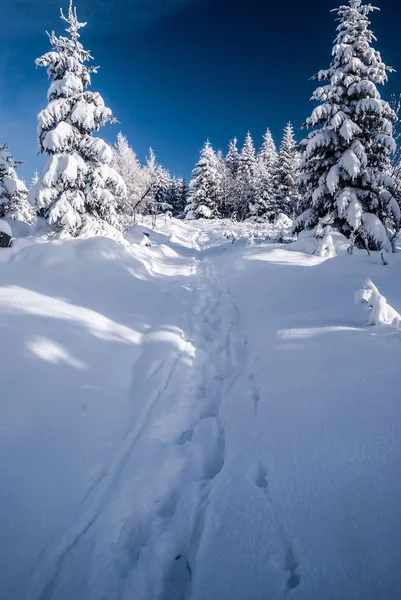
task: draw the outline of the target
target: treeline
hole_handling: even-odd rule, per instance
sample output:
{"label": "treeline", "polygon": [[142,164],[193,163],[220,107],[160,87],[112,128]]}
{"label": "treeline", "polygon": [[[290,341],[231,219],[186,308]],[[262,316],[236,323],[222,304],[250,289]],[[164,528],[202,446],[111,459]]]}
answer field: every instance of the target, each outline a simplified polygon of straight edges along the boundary
{"label": "treeline", "polygon": [[29,191],[18,178],[15,161],[5,146],[0,148],[0,215],[36,222],[39,228],[59,237],[104,233],[109,226],[121,231],[134,221],[136,213],[146,214],[169,210],[176,216],[191,218],[274,219],[280,212],[294,218],[294,234],[308,228],[319,238],[335,228],[351,240],[351,250],[355,244],[366,248],[392,250],[401,225],[400,194],[401,169],[393,125],[397,122],[397,110],[381,97],[377,87],[386,83],[390,69],[383,62],[379,52],[372,47],[375,38],[370,28],[369,15],[375,9],[361,0],[350,0],[338,9],[338,27],[329,68],[318,72],[315,78],[319,83],[312,99],[318,104],[303,126],[311,132],[296,146],[291,123],[286,127],[278,152],[269,130],[265,134],[261,148],[256,153],[251,134],[247,135],[240,152],[235,139],[230,142],[227,153],[215,152],[208,141],[203,148],[188,188],[184,180],[173,177],[159,164],[151,150],[145,165],[141,166],[124,136],[120,135],[114,148],[95,135],[105,124],[115,122],[114,116],[99,94],[88,89],[96,69],[88,64],[93,59],[81,44],[79,31],[83,26],[71,4],[67,17],[61,11],[61,18],[67,25],[66,36],[49,35],[51,50],[36,60],[36,66],[46,67],[50,82],[47,105],[38,116],[38,149],[49,157],[41,176],[36,175]]}
{"label": "treeline", "polygon": [[292,124],[286,126],[280,147],[278,152],[269,128],[264,136],[262,145],[257,154],[250,133],[246,136],[241,152],[238,151],[236,138],[231,141],[226,156],[220,151],[216,153],[208,141],[201,152],[200,159],[195,168],[190,186],[190,197],[185,211],[187,218],[232,218],[238,220],[244,220],[249,218],[273,220],[279,213],[295,216],[299,199],[300,154],[295,142]]}

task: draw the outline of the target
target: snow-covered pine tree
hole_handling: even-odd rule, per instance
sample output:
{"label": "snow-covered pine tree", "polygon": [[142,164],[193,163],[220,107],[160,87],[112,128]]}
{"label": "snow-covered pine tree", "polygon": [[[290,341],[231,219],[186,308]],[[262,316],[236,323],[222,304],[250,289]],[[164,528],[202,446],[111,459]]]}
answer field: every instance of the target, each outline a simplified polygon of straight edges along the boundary
{"label": "snow-covered pine tree", "polygon": [[155,215],[162,211],[171,210],[170,198],[171,194],[172,180],[170,173],[167,170],[157,163],[156,156],[152,148],[150,148],[145,167],[144,172],[147,190],[149,191],[144,200],[144,213]]}
{"label": "snow-covered pine tree", "polygon": [[275,185],[274,176],[277,164],[278,156],[277,150],[271,133],[268,128],[263,138],[263,143],[257,157],[256,170],[255,174],[256,180],[256,190],[255,201],[253,207],[253,214],[258,217],[266,217],[274,214],[275,206],[275,196],[276,198],[274,183]]}
{"label": "snow-covered pine tree", "polygon": [[35,170],[31,178],[30,187],[29,189],[36,185],[40,178],[40,175],[38,169],[35,169]]}
{"label": "snow-covered pine tree", "polygon": [[284,130],[283,136],[279,151],[274,174],[274,191],[275,195],[274,210],[276,216],[280,213],[284,213],[290,217],[294,217],[297,211],[300,196],[299,191],[300,157],[294,137],[293,127],[291,123],[288,123]]}
{"label": "snow-covered pine tree", "polygon": [[218,181],[219,188],[218,192],[219,200],[218,211],[221,218],[230,218],[232,211],[231,207],[230,190],[230,177],[228,169],[225,158],[222,151],[220,150],[216,154],[217,159]]}
{"label": "snow-covered pine tree", "polygon": [[218,166],[218,159],[209,141],[207,141],[202,149],[199,161],[195,167],[190,185],[190,194],[187,206],[185,210],[187,214],[188,219],[206,218],[210,219],[220,217],[219,209],[220,199],[220,174]]}
{"label": "snow-covered pine tree", "polygon": [[146,160],[146,164],[144,168],[144,172],[146,184],[146,191],[147,193],[143,201],[141,210],[142,214],[151,214],[154,206],[154,190],[155,192],[158,176],[158,166],[155,153],[153,149],[149,147],[149,152]]}
{"label": "snow-covered pine tree", "polygon": [[390,106],[394,111],[397,117],[394,126],[393,136],[397,145],[397,150],[393,155],[391,169],[389,174],[393,177],[396,185],[396,197],[399,203],[401,203],[401,94],[397,96],[393,95],[390,102]]}
{"label": "snow-covered pine tree", "polygon": [[87,24],[79,22],[71,0],[67,17],[61,12],[61,18],[68,26],[66,30],[68,35],[57,37],[54,32],[49,36],[52,50],[36,60],[36,65],[46,67],[51,84],[48,93],[49,105],[38,114],[39,151],[50,156],[41,178],[31,190],[31,201],[35,204],[38,216],[43,217],[59,237],[77,236],[83,228],[87,236],[91,229],[96,232],[98,225],[101,229],[105,221],[111,224],[116,224],[115,210],[118,197],[123,196],[126,192],[123,180],[111,166],[113,151],[106,142],[92,135],[104,125],[114,120],[111,110],[105,106],[100,94],[86,90],[91,82],[91,74],[96,72],[96,68],[85,64],[92,58],[79,41],[79,30]]}
{"label": "snow-covered pine tree", "polygon": [[156,171],[156,178],[152,193],[152,199],[153,203],[152,212],[155,214],[169,210],[172,210],[171,200],[172,180],[170,173],[163,167],[159,165]]}
{"label": "snow-covered pine tree", "polygon": [[172,181],[170,195],[170,203],[172,207],[172,212],[174,217],[179,218],[183,218],[185,209],[187,203],[188,193],[188,189],[185,178],[174,178]]}
{"label": "snow-covered pine tree", "polygon": [[28,201],[28,191],[24,182],[19,179],[17,173],[17,167],[16,162],[10,153],[6,145],[0,146],[0,218],[9,218],[23,221],[29,224],[33,221],[33,211]]}
{"label": "snow-covered pine tree", "polygon": [[147,189],[147,182],[145,173],[134,151],[129,144],[127,138],[120,132],[117,137],[117,141],[114,150],[114,156],[112,165],[122,178],[125,184],[127,190],[127,194],[119,199],[117,206],[117,213],[120,221],[123,228],[127,227],[134,219],[135,213],[142,213],[141,201]]}
{"label": "snow-covered pine tree", "polygon": [[253,141],[250,133],[248,132],[241,152],[237,175],[238,204],[237,202],[236,212],[238,220],[244,220],[253,214],[253,208],[256,196],[256,156]]}
{"label": "snow-covered pine tree", "polygon": [[237,177],[240,160],[240,154],[237,147],[237,138],[235,138],[229,142],[228,150],[225,161],[227,176],[227,186],[226,215],[227,217],[231,217],[235,214],[238,203],[238,182]]}
{"label": "snow-covered pine tree", "polygon": [[370,46],[375,38],[369,27],[369,14],[375,9],[369,4],[363,4],[361,0],[350,0],[337,10],[339,21],[331,65],[328,70],[320,71],[315,78],[328,83],[314,91],[313,99],[320,102],[306,122],[306,126],[314,129],[302,143],[303,147],[300,180],[303,197],[301,207],[304,211],[295,222],[294,230],[315,228],[317,235],[326,224],[332,225],[351,238],[351,249],[354,241],[372,248],[391,249],[390,240],[399,227],[400,219],[400,209],[395,197],[395,181],[388,175],[390,156],[395,150],[392,121],[395,115],[389,104],[382,99],[376,86],[387,83],[387,71],[391,70],[383,63],[380,54]]}
{"label": "snow-covered pine tree", "polygon": [[235,179],[237,175],[240,161],[240,154],[237,147],[237,138],[232,139],[234,140],[230,140],[228,150],[226,157],[226,162],[227,168],[231,176]]}

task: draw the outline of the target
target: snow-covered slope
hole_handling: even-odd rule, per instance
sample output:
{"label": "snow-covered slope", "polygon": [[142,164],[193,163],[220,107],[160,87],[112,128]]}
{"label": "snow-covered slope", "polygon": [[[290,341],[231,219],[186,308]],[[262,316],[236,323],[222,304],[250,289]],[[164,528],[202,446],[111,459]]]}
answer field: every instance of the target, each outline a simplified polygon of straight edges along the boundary
{"label": "snow-covered slope", "polygon": [[239,227],[219,222],[182,223],[163,218],[149,248],[142,245],[141,225],[130,232],[131,247],[103,238],[23,245],[0,251],[0,321],[2,329],[0,452],[0,598],[16,600],[103,600],[274,600],[286,596],[308,600],[392,600],[401,595],[400,561],[401,495],[398,461],[401,452],[399,375],[401,332],[386,326],[366,327],[366,318],[352,298],[368,276],[397,311],[401,309],[400,255],[393,255],[385,268],[376,255],[310,256],[290,246],[262,242],[249,224]]}

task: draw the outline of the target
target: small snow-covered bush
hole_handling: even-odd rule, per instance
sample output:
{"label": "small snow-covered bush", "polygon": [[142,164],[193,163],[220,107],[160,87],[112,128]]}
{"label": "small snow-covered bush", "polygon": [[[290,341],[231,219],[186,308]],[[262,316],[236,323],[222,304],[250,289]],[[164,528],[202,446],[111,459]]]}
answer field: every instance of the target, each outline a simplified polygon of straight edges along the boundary
{"label": "small snow-covered bush", "polygon": [[279,213],[274,223],[275,227],[285,229],[292,227],[293,223],[293,220],[285,214],[283,213]]}
{"label": "small snow-covered bush", "polygon": [[364,283],[364,287],[356,292],[354,298],[356,304],[361,304],[365,306],[369,313],[368,325],[392,324],[397,330],[401,318],[400,314],[392,307],[388,304],[386,298],[380,294],[377,288],[369,278],[367,278]]}
{"label": "small snow-covered bush", "polygon": [[318,241],[318,245],[315,252],[316,255],[323,257],[331,258],[336,256],[336,251],[332,235],[327,233],[322,239]]}

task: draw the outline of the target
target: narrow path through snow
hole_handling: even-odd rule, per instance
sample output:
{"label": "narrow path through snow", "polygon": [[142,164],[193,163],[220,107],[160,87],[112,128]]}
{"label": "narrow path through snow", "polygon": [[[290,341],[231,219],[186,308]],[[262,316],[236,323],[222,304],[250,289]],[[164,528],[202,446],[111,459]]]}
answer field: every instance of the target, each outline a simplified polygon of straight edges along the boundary
{"label": "narrow path through snow", "polygon": [[[23,557],[15,575],[0,567],[6,597],[15,600],[216,600],[277,600],[288,596],[304,600],[393,600],[401,595],[399,532],[401,528],[401,487],[397,467],[401,446],[399,435],[399,340],[396,334],[361,327],[359,311],[352,304],[353,292],[368,273],[386,284],[382,268],[357,256],[326,261],[269,244],[252,245],[224,238],[220,227],[186,223],[175,230],[170,246],[129,250],[103,240],[70,243],[67,262],[61,246],[55,246],[50,264],[45,249],[30,248],[23,260],[31,262],[28,275],[20,259],[3,267],[4,287],[0,288],[0,320],[14,332],[7,370],[12,373],[12,357],[28,352],[8,395],[16,400],[3,413],[30,415],[23,423],[11,418],[3,426],[2,449],[12,465],[21,465],[19,447],[26,448],[26,430],[31,438],[32,481],[38,484],[28,506],[10,467],[1,507],[13,517],[3,528],[8,546]],[[23,403],[22,381],[30,381],[36,392],[34,408]],[[40,514],[40,536],[33,516]],[[48,485],[52,476],[60,487]],[[44,443],[35,438],[37,428]],[[13,563],[6,554],[4,565]]]}

